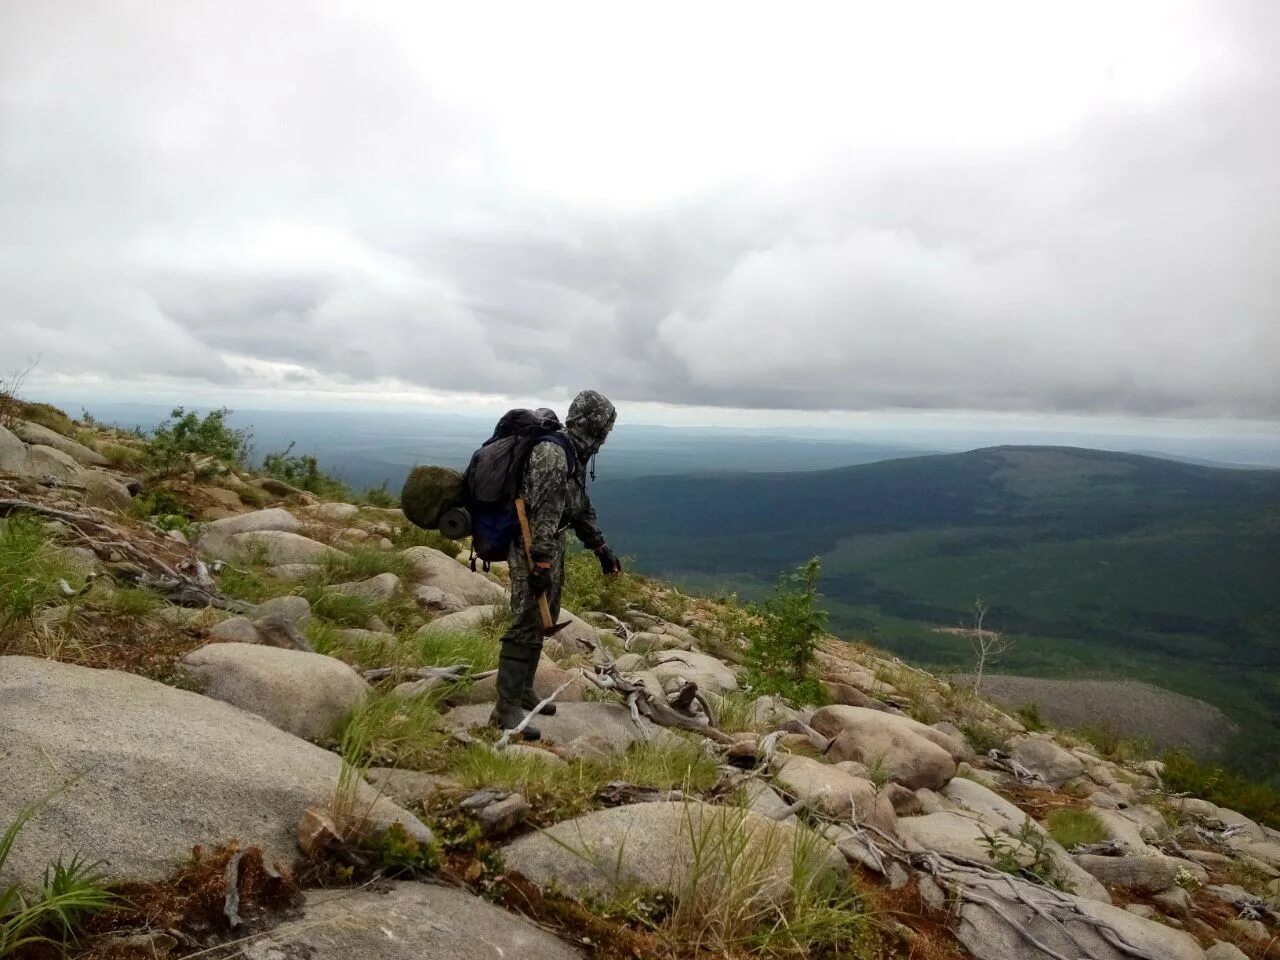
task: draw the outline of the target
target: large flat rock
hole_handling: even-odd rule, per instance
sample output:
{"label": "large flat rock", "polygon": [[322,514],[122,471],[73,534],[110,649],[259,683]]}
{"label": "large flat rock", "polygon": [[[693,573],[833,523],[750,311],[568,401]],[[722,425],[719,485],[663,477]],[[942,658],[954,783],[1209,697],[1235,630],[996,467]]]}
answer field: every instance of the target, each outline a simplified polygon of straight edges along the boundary
{"label": "large flat rock", "polygon": [[183,667],[201,682],[204,694],[262,717],[275,726],[297,736],[316,739],[334,735],[342,721],[372,693],[369,684],[346,663],[327,655],[252,643],[231,642],[210,644],[190,652],[181,661]]}
{"label": "large flat rock", "polygon": [[504,911],[469,893],[449,887],[401,881],[387,890],[366,889],[311,892],[301,917],[273,929],[269,935],[244,948],[242,956],[249,960],[466,960],[580,960],[583,954],[521,917]]}
{"label": "large flat rock", "polygon": [[78,463],[85,466],[106,466],[109,462],[106,457],[94,450],[80,443],[39,424],[16,419],[13,423],[13,432],[27,444],[42,445],[54,448],[69,456]]}
{"label": "large flat rock", "polygon": [[[630,745],[645,740],[645,733],[635,725],[627,708],[622,703],[578,702],[559,703],[555,716],[539,716],[535,721],[545,741],[550,741],[562,746],[568,746],[580,741],[588,741],[612,752],[620,752]],[[444,719],[450,725],[460,729],[486,724],[493,707],[492,702],[461,706],[448,712]],[[642,729],[656,742],[676,736],[641,717]]]}
{"label": "large flat rock", "polygon": [[410,580],[416,583],[437,587],[446,595],[458,598],[464,605],[475,605],[501,603],[506,599],[506,592],[502,587],[480,574],[472,571],[452,557],[432,548],[421,546],[407,549],[402,555],[412,564]]}
{"label": "large flat rock", "polygon": [[824,707],[816,712],[811,722],[813,727],[833,741],[827,756],[834,761],[852,760],[873,768],[880,766],[888,778],[911,789],[925,788],[940,789],[955,775],[957,763],[965,757],[965,746],[947,735],[910,718],[859,707],[838,705]]}
{"label": "large flat rock", "polygon": [[[245,846],[260,845],[268,859],[287,864],[295,858],[295,828],[307,807],[328,804],[342,768],[338,757],[229,704],[124,673],[92,669],[26,657],[0,656],[0,757],[7,775],[0,780],[0,823],[8,823],[25,805],[49,796],[47,803],[22,832],[0,876],[0,886],[9,880],[38,881],[49,861],[79,852],[90,861],[102,860],[109,876],[125,879],[163,879],[197,844],[212,845],[235,838]],[[364,786],[360,802],[372,804],[372,819],[401,821],[417,836],[427,831],[414,817]]]}
{"label": "large flat rock", "polygon": [[791,894],[795,856],[803,856],[815,872],[843,875],[848,868],[841,854],[818,837],[808,846],[797,843],[796,828],[741,808],[717,807],[691,801],[639,803],[590,813],[516,840],[504,850],[505,865],[543,887],[551,885],[579,895],[609,896],[625,890],[652,889],[688,895],[690,882],[712,885],[722,881],[726,872],[737,873],[735,881],[751,886],[761,896],[780,903]]}

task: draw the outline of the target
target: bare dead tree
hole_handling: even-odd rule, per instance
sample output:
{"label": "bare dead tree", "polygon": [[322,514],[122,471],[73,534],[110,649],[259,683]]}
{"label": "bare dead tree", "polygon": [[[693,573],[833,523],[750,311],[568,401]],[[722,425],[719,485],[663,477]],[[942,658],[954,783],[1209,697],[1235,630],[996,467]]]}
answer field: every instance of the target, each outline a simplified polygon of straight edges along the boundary
{"label": "bare dead tree", "polygon": [[984,623],[988,608],[985,602],[980,597],[975,599],[973,626],[966,631],[975,657],[973,688],[975,693],[979,693],[987,667],[993,664],[1014,645],[1015,640],[998,631],[986,629]]}
{"label": "bare dead tree", "polygon": [[23,382],[38,365],[39,361],[38,357],[29,361],[25,369],[11,371],[7,376],[0,376],[0,426],[5,426],[14,418],[19,402],[19,396]]}

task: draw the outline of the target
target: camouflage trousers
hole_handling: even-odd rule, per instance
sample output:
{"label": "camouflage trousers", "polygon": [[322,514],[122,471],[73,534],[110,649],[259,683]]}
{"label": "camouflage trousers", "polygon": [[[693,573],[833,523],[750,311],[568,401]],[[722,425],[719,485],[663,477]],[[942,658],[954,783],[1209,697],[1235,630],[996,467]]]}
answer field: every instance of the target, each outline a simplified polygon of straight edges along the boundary
{"label": "camouflage trousers", "polygon": [[[508,556],[509,569],[511,577],[511,625],[502,638],[503,643],[512,643],[540,649],[544,641],[543,628],[536,595],[528,586],[529,565],[526,559],[522,545],[518,542],[513,544]],[[557,540],[552,558],[551,583],[547,596],[553,622],[558,622],[561,597],[565,571],[563,541]]]}

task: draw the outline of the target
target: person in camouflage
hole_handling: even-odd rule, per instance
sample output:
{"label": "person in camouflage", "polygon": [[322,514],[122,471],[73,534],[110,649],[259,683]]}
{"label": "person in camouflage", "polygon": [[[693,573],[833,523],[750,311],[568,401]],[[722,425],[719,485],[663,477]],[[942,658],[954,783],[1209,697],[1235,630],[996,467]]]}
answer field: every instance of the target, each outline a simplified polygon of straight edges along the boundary
{"label": "person in camouflage", "polygon": [[[577,394],[570,407],[564,430],[574,448],[577,463],[571,473],[564,448],[554,442],[538,442],[533,449],[517,494],[525,501],[531,530],[533,566],[531,570],[520,539],[513,543],[508,558],[511,580],[512,624],[502,638],[497,681],[497,702],[489,721],[497,727],[512,730],[539,701],[533,686],[544,638],[537,597],[545,592],[553,620],[558,622],[564,574],[564,531],[571,527],[584,546],[595,553],[605,574],[621,573],[622,565],[604,539],[586,488],[588,462],[597,453],[614,425],[616,414],[613,404],[597,391],[589,390]],[[540,732],[531,724],[522,733],[527,740],[539,740]],[[556,706],[549,704],[542,713],[553,714]]]}

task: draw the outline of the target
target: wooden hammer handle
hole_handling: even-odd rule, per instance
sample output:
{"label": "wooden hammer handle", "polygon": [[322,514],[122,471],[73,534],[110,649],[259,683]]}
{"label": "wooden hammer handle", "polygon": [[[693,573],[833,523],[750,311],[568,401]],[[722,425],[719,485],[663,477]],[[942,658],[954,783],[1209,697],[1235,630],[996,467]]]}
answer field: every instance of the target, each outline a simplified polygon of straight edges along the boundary
{"label": "wooden hammer handle", "polygon": [[[531,572],[534,564],[531,550],[532,542],[532,535],[525,504],[522,498],[516,498],[515,506],[521,532],[524,551]],[[554,625],[546,595],[542,592],[537,598],[539,609],[544,630],[550,630]]]}

